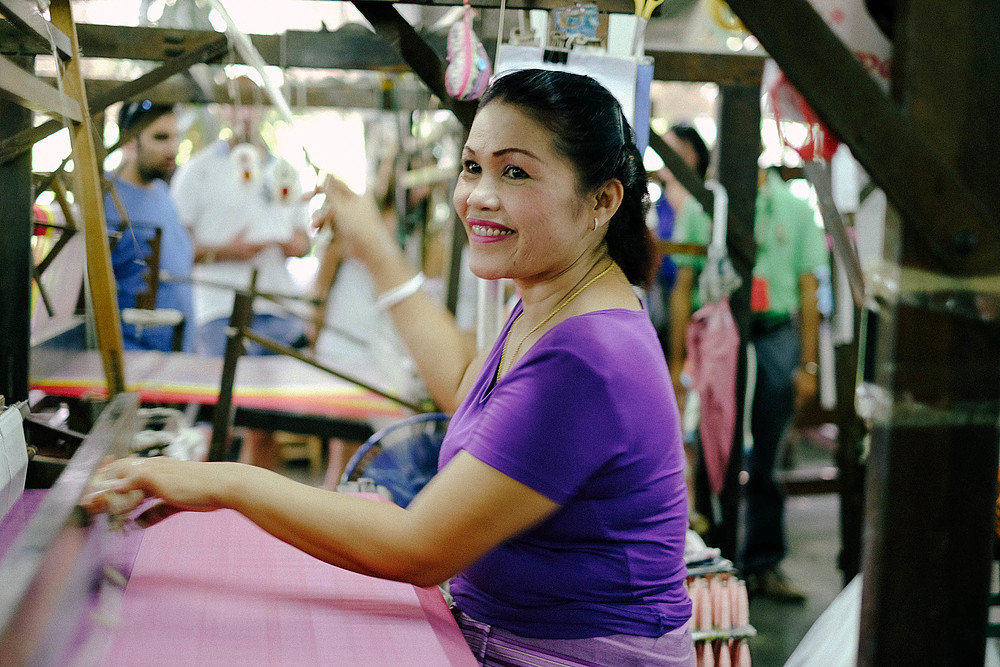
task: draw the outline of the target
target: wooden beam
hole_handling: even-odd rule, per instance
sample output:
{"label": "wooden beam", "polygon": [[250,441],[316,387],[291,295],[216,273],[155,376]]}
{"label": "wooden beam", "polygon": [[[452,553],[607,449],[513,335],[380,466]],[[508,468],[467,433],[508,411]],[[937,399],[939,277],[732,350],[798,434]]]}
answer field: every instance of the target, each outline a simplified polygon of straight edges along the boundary
{"label": "wooden beam", "polygon": [[[324,69],[368,70],[388,72],[401,72],[411,69],[397,51],[387,48],[384,41],[367,27],[357,23],[349,23],[333,31],[289,31],[285,34],[283,43],[280,35],[254,35],[251,40],[267,63],[279,66]],[[435,52],[444,54],[446,35],[442,33],[437,35],[423,35],[424,40],[433,44]]]}
{"label": "wooden beam", "polygon": [[[478,9],[498,9],[502,6],[509,10],[522,9],[526,10],[535,9],[553,10],[562,8],[567,6],[565,0],[470,0],[470,5]],[[635,14],[635,3],[624,0],[603,0],[600,4],[600,12],[608,13]],[[448,7],[459,6],[463,4],[462,0],[416,0],[408,4],[428,6]],[[370,0],[373,2],[393,5],[393,0]]]}
{"label": "wooden beam", "polygon": [[[382,38],[361,24],[347,24],[334,31],[289,31],[282,35],[250,35],[251,41],[268,64],[287,67],[344,70],[370,70],[394,73],[411,69],[398,51],[386,48]],[[219,33],[208,31],[87,24],[79,24],[78,31],[82,47],[87,57],[160,61],[169,60],[219,37]],[[723,85],[757,85],[761,80],[764,58],[760,56],[689,51],[650,50],[646,53],[654,59],[654,77],[658,80],[687,81],[710,81]],[[21,52],[25,47],[16,31],[0,26],[0,52]],[[445,33],[418,33],[439,57],[446,53]],[[489,51],[493,51],[492,40],[487,37],[483,40]]]}
{"label": "wooden beam", "polygon": [[435,95],[441,99],[443,106],[451,110],[466,128],[470,127],[476,110],[476,103],[456,100],[450,97],[445,89],[444,78],[445,67],[440,57],[416,32],[412,26],[401,16],[391,3],[372,0],[355,0],[354,5],[373,26],[380,37],[400,53],[402,57]]}
{"label": "wooden beam", "polygon": [[840,489],[839,470],[833,466],[824,466],[816,469],[796,469],[776,471],[775,476],[778,482],[784,489],[786,494],[790,496],[801,495],[815,495],[833,493],[838,493]]}
{"label": "wooden beam", "polygon": [[[385,48],[385,44],[372,30],[361,24],[349,23],[336,30],[306,31],[290,30],[283,34],[249,35],[254,46],[268,64],[277,66],[326,69],[359,69],[403,72],[409,68],[398,54]],[[214,41],[222,35],[214,31],[80,24],[78,29],[87,57],[160,61],[168,60],[182,55],[181,48]],[[440,51],[444,52],[445,34],[436,37]],[[233,56],[237,62],[243,62],[236,52]]]}
{"label": "wooden beam", "polygon": [[[165,80],[177,73],[188,69],[191,65],[211,60],[223,54],[227,48],[225,38],[218,38],[213,42],[204,44],[174,59],[132,81],[123,83],[112,90],[89,101],[87,115],[101,113],[111,104],[140,95],[152,86]],[[63,127],[62,122],[51,120],[27,130],[18,133],[0,142],[0,164],[29,149],[38,141],[54,133]]]}
{"label": "wooden beam", "polygon": [[212,61],[224,54],[227,48],[227,42],[223,37],[216,40],[202,44],[173,59],[165,62],[159,67],[139,77],[133,81],[123,83],[114,89],[94,98],[90,105],[91,113],[103,112],[107,107],[115,103],[140,96],[152,86],[165,81],[176,74],[186,71],[193,65]]}
{"label": "wooden beam", "polygon": [[56,116],[77,122],[82,120],[79,103],[54,87],[43,82],[5,57],[0,57],[0,94],[26,107],[44,114]]}
{"label": "wooden beam", "polygon": [[86,58],[99,58],[141,60],[160,62],[171,61],[196,51],[225,38],[223,33],[212,31],[168,28],[107,25],[80,23],[77,27],[81,48]]}
{"label": "wooden beam", "polygon": [[[387,102],[383,85],[385,79],[357,82],[349,82],[331,77],[325,80],[308,82],[301,85],[292,85],[289,90],[289,103],[293,109],[302,108],[337,107],[341,108],[410,110],[436,108],[437,101],[419,80],[411,77],[412,82],[394,82],[392,91],[391,108],[386,106]],[[223,104],[232,103],[230,88],[224,84],[213,85],[207,97],[201,89],[196,91],[189,80],[175,76],[170,79],[154,86],[141,94],[141,99],[148,99],[157,104],[181,104],[213,102]],[[121,85],[122,81],[102,79],[87,79],[87,87],[93,98],[102,97]]]}
{"label": "wooden beam", "polygon": [[[268,64],[285,67],[344,70],[360,69],[393,72],[407,71],[409,67],[397,51],[385,49],[385,41],[362,24],[347,24],[334,31],[288,31],[283,35],[250,35],[251,42]],[[77,28],[82,48],[87,57],[159,61],[169,60],[219,37],[219,33],[211,31],[87,24],[79,24]],[[724,85],[751,85],[760,83],[765,58],[761,56],[690,51],[647,50],[646,54],[654,59],[654,79],[672,81],[709,81]],[[45,49],[22,44],[18,31],[0,26],[0,53],[47,53]],[[419,32],[420,36],[440,56],[446,53],[446,33]],[[483,35],[484,46],[492,53],[494,39]]]}
{"label": "wooden beam", "polygon": [[85,85],[80,68],[79,48],[73,18],[70,0],[53,0],[49,8],[53,23],[69,36],[73,55],[66,64],[63,80],[66,93],[81,102],[83,121],[70,127],[75,167],[74,171],[76,200],[83,211],[87,269],[92,299],[97,337],[103,363],[109,396],[113,397],[124,391],[123,344],[120,319],[116,296],[116,285],[112,270],[106,230],[101,183],[91,125]]}
{"label": "wooden beam", "polygon": [[[841,549],[837,561],[842,574],[842,583],[846,586],[861,570],[861,556],[863,545],[863,518],[864,510],[866,434],[867,428],[855,410],[859,353],[859,333],[860,309],[853,308],[853,335],[850,341],[837,346],[834,353],[836,394],[835,422],[837,426],[837,442],[835,460],[839,476]],[[839,281],[833,281],[836,302],[836,291],[842,287]]]}
{"label": "wooden beam", "polygon": [[694,243],[680,243],[661,239],[657,241],[657,246],[661,255],[677,254],[681,254],[699,256],[707,256],[707,246]]}
{"label": "wooden beam", "polygon": [[[983,242],[997,233],[995,222],[963,184],[954,167],[943,162],[832,31],[807,0],[775,0],[765,3],[754,0],[733,0],[729,4],[831,130],[851,148],[853,154],[914,229],[936,263],[959,275],[993,273],[1000,264],[1000,247]],[[941,220],[961,220],[961,229],[939,224]]]}
{"label": "wooden beam", "polygon": [[[385,44],[370,28],[358,23],[349,23],[336,30],[304,31],[290,30],[283,34],[249,34],[252,43],[267,63],[274,66],[322,69],[361,69],[394,72],[407,71],[409,67],[399,54],[385,48]],[[215,31],[92,24],[77,24],[81,47],[88,58],[126,59],[158,62],[169,61],[224,36]],[[41,55],[52,53],[48,45],[25,41],[24,35],[12,27],[0,24],[0,53]],[[446,33],[423,34],[439,54],[445,52]],[[234,53],[234,62],[243,62],[238,53]]]}
{"label": "wooden beam", "polygon": [[233,310],[230,317],[219,393],[213,411],[213,427],[208,456],[209,461],[223,461],[229,446],[229,434],[233,421],[233,390],[238,362],[244,351],[243,334],[253,320],[253,309],[254,293],[256,289],[257,272],[255,268],[252,273],[248,292],[238,291],[235,294]]}
{"label": "wooden beam", "polygon": [[26,37],[36,48],[40,48],[42,53],[52,54],[54,48],[61,59],[65,60],[69,58],[71,54],[70,41],[66,34],[46,21],[31,4],[22,1],[0,0],[0,14],[14,26],[20,34]]}
{"label": "wooden beam", "polygon": [[766,59],[762,56],[703,52],[651,50],[647,49],[646,55],[652,57],[654,62],[654,79],[661,81],[714,82],[720,85],[759,85],[762,78],[764,63]]}
{"label": "wooden beam", "polygon": [[[682,157],[678,154],[651,128],[650,130],[649,145],[663,160],[666,167],[694,198],[711,217],[714,209],[714,194],[706,186],[698,174],[685,163]],[[727,231],[736,235],[732,239],[741,238],[740,230],[753,229],[753,215],[744,220],[739,217],[743,214],[737,209],[729,208]],[[728,241],[728,251],[740,257],[745,264],[753,265],[753,256],[747,254],[746,244]]]}
{"label": "wooden beam", "polygon": [[699,174],[689,167],[682,157],[667,144],[665,140],[651,128],[650,132],[649,145],[660,157],[663,161],[665,166],[685,189],[695,198],[705,211],[711,215],[714,204],[714,195],[705,185]]}

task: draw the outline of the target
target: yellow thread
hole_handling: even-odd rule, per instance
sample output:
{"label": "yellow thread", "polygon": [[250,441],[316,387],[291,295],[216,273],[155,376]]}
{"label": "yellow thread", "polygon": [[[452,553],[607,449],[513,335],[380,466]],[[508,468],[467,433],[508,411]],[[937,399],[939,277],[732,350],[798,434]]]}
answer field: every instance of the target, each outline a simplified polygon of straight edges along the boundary
{"label": "yellow thread", "polygon": [[[525,340],[533,334],[550,320],[571,302],[581,293],[591,285],[609,272],[614,266],[613,260],[605,269],[591,279],[570,296],[562,301],[552,312],[536,325],[522,338],[513,352],[512,359],[516,359],[519,351]],[[498,368],[498,378],[504,374],[504,358],[506,353],[507,343],[506,339],[502,350]],[[515,323],[523,313],[523,312],[515,319]]]}

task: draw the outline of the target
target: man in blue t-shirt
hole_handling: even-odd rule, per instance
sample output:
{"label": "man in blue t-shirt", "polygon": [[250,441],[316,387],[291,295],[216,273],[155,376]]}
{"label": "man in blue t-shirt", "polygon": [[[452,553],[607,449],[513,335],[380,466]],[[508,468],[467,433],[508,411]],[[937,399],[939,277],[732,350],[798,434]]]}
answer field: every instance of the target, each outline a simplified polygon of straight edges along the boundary
{"label": "man in blue t-shirt", "polygon": [[[123,145],[124,158],[118,171],[110,179],[110,189],[105,195],[105,208],[108,230],[113,233],[111,260],[117,287],[118,306],[121,310],[140,309],[123,318],[122,332],[125,349],[172,350],[194,351],[194,326],[193,291],[189,281],[192,271],[194,252],[188,231],[180,221],[170,195],[167,183],[173,173],[178,145],[177,117],[172,106],[156,104],[145,101],[124,103],[119,115],[118,123],[121,134],[141,126],[137,135]],[[160,233],[158,273],[169,277],[159,282],[154,303],[149,297],[150,286],[159,276],[152,274],[150,243],[158,229]],[[115,201],[121,204],[127,224],[122,224],[122,214]]]}

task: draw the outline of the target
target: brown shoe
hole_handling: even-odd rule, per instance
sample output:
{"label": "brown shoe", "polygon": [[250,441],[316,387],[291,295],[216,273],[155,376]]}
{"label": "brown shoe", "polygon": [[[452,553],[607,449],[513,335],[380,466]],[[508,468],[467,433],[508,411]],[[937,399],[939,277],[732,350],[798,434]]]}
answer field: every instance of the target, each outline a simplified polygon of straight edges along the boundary
{"label": "brown shoe", "polygon": [[746,575],[746,581],[749,595],[766,597],[779,602],[796,603],[803,603],[806,598],[805,592],[793,585],[782,571],[776,568],[770,568],[759,572]]}

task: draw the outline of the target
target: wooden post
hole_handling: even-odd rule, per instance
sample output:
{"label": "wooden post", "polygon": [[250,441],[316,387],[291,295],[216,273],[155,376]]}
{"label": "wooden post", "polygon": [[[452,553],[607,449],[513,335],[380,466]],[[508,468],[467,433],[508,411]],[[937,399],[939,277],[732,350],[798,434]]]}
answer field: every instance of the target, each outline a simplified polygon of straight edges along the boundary
{"label": "wooden post", "polygon": [[[3,204],[0,208],[0,230],[3,240],[0,244],[0,320],[0,392],[8,405],[28,398],[28,363],[30,344],[30,289],[33,263],[30,250],[32,194],[31,189],[31,151],[0,166],[0,191],[3,195]],[[11,134],[31,126],[32,115],[29,110],[13,102],[0,99],[0,133]],[[32,57],[21,60],[29,68],[33,62]]]}
{"label": "wooden post", "polygon": [[[865,548],[859,665],[914,664],[982,665],[984,657],[997,479],[998,414],[1000,410],[1000,296],[996,287],[998,265],[981,266],[960,273],[993,276],[984,281],[955,281],[957,271],[947,270],[919,235],[913,220],[904,215],[899,226],[899,290],[883,296],[876,356],[876,385],[889,397],[874,418],[866,504]],[[995,123],[1000,107],[1000,20],[992,4],[978,0],[962,0],[944,4],[923,0],[911,0],[896,5],[893,94],[931,151],[955,173],[993,223],[991,235],[972,234],[966,220],[957,215],[918,221],[954,242],[966,258],[995,257],[1000,247],[1000,157],[1000,134]]]}
{"label": "wooden post", "polygon": [[845,586],[861,571],[862,535],[862,522],[864,503],[865,477],[865,467],[863,459],[863,444],[866,428],[863,422],[858,416],[854,407],[859,350],[859,312],[855,307],[854,318],[855,324],[853,341],[837,346],[835,352],[836,397],[835,421],[838,431],[835,457],[838,471],[838,491],[840,498],[840,524],[841,546],[838,562]]}
{"label": "wooden post", "polygon": [[893,204],[887,222],[885,258],[895,263],[885,281],[870,281],[869,289],[881,284],[874,369],[871,454],[868,461],[859,664],[983,664],[997,480],[998,406],[1000,402],[1000,305],[995,287],[1000,247],[1000,158],[1000,134],[995,123],[1000,107],[1000,17],[989,0],[960,0],[946,4],[927,0],[905,0],[890,4],[896,15],[893,74],[894,102],[885,96],[806,0],[729,0],[730,5],[824,121],[849,148]]}
{"label": "wooden post", "polygon": [[253,319],[253,303],[256,290],[257,272],[255,268],[251,276],[249,291],[236,291],[233,309],[229,323],[219,395],[213,410],[213,426],[208,461],[223,461],[228,449],[229,432],[233,422],[233,396],[235,379],[238,362],[245,350],[244,332],[250,327]]}
{"label": "wooden post", "polygon": [[73,20],[70,0],[53,0],[50,6],[51,23],[70,38],[73,57],[66,62],[62,83],[67,94],[79,101],[83,118],[81,123],[72,125],[70,132],[73,147],[76,200],[80,203],[83,214],[88,277],[91,291],[98,342],[104,368],[109,398],[124,391],[123,346],[120,317],[117,305],[116,285],[112,270],[107,236],[100,177],[91,127],[91,118],[80,63],[80,54],[76,28]]}
{"label": "wooden post", "polygon": [[[850,146],[853,154],[896,207],[911,230],[909,242],[924,245],[923,254],[955,274],[972,275],[994,270],[1000,262],[1000,246],[984,243],[969,245],[968,238],[985,239],[996,233],[996,219],[987,213],[988,206],[971,192],[960,175],[906,114],[916,110],[909,98],[902,107],[892,102],[807,0],[732,0],[728,3],[836,136]],[[964,0],[946,5],[955,13],[938,13],[938,30],[922,36],[915,48],[944,59],[940,72],[951,72],[969,61],[965,40],[987,38],[972,34],[972,28],[954,31],[972,13],[983,19],[974,29],[982,33],[997,29],[998,14],[989,0]],[[955,91],[957,81],[991,90],[990,67],[984,67],[975,81],[964,75],[945,83],[940,75],[921,82],[921,98],[927,95],[932,107],[949,99],[943,91]],[[964,119],[981,126],[996,117],[983,111],[974,118]],[[996,61],[995,53],[984,47],[976,58],[981,62]],[[954,221],[955,225],[940,225],[943,220]],[[899,60],[899,43],[893,57]],[[905,36],[905,30],[896,29],[896,34]],[[940,80],[941,88],[929,84]],[[903,0],[892,5],[907,5]]]}
{"label": "wooden post", "polygon": [[[748,340],[750,327],[750,284],[756,250],[753,232],[753,222],[755,217],[758,167],[757,162],[760,146],[760,83],[753,85],[729,85],[720,88],[718,181],[726,188],[729,204],[727,239],[730,260],[743,283],[730,297],[730,307],[743,344]],[[749,407],[744,404],[747,373],[745,345],[741,344],[738,358],[736,389],[737,421],[723,490],[721,495],[722,523],[713,530],[710,540],[728,558],[737,559],[739,549],[738,538],[740,522],[741,486],[739,479],[743,461],[743,414]]]}

